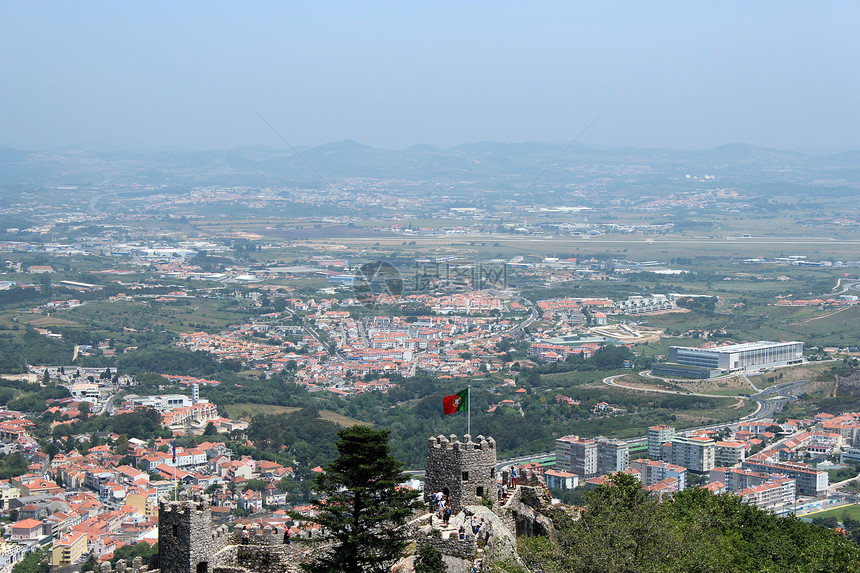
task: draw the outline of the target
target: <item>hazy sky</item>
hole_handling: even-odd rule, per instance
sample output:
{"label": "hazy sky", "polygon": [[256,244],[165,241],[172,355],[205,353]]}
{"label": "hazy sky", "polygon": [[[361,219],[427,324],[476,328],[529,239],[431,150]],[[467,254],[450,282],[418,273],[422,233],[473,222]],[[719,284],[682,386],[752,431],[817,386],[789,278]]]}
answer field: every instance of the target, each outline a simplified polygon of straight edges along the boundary
{"label": "hazy sky", "polygon": [[860,149],[860,1],[843,1],[523,2],[476,1],[308,2],[53,2],[1,0],[0,5],[0,147],[78,146],[136,150],[213,149],[249,145],[284,146],[253,111],[257,110],[293,145],[315,145],[350,138],[376,147],[400,148],[423,142],[443,147],[474,141],[570,141],[603,110],[607,112],[580,141],[592,145],[701,149],[734,142],[787,149],[822,150]]}

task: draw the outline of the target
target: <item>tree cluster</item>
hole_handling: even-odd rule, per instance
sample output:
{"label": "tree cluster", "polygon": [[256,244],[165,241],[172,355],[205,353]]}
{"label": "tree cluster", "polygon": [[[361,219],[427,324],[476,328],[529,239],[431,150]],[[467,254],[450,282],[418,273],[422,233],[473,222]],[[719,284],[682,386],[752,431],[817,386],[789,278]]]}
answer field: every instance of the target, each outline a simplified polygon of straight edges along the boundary
{"label": "tree cluster", "polygon": [[613,476],[613,485],[601,486],[586,495],[585,508],[576,522],[561,511],[555,514],[557,539],[539,538],[527,540],[522,554],[527,564],[547,573],[575,571],[599,573],[684,571],[689,572],[712,572],[857,571],[860,566],[860,549],[853,542],[822,527],[804,522],[795,517],[780,517],[747,504],[734,495],[714,495],[704,489],[689,489],[661,502],[642,490],[637,479],[620,473]]}
{"label": "tree cluster", "polygon": [[47,407],[47,400],[66,398],[71,396],[70,392],[65,387],[59,386],[55,387],[51,386],[46,386],[31,393],[25,394],[20,397],[9,402],[7,406],[9,409],[16,410],[23,412],[30,412],[39,413],[44,411]]}
{"label": "tree cluster", "polygon": [[336,455],[335,446],[338,428],[336,424],[320,418],[318,410],[311,408],[306,408],[287,415],[258,415],[253,417],[246,432],[260,450],[283,453],[282,445],[287,447],[287,454],[298,462],[300,471],[330,462]]}

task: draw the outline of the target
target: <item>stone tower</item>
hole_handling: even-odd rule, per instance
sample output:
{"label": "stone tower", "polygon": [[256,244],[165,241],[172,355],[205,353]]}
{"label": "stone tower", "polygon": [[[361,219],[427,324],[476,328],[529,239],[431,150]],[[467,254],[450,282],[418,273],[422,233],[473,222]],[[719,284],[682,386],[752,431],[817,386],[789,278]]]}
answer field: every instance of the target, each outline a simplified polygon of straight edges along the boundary
{"label": "stone tower", "polygon": [[467,505],[480,505],[482,496],[496,497],[496,466],[497,460],[496,445],[493,437],[485,438],[479,435],[474,442],[468,433],[461,442],[454,433],[449,438],[440,435],[429,439],[428,455],[425,476],[425,501],[430,501],[430,496],[440,491],[448,495],[448,501],[455,513]]}
{"label": "stone tower", "polygon": [[210,573],[214,567],[212,560],[216,553],[225,546],[227,539],[226,527],[213,528],[209,499],[203,498],[191,500],[181,499],[177,501],[161,501],[159,505],[159,559],[161,573]]}

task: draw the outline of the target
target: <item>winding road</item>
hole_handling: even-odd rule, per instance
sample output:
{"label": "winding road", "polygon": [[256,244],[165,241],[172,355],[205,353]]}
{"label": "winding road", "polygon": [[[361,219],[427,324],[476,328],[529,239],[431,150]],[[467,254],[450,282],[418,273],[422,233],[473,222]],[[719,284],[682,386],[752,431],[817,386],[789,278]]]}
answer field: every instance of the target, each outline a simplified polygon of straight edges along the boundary
{"label": "winding road", "polygon": [[[803,381],[783,383],[766,388],[750,396],[735,396],[740,399],[757,401],[758,407],[756,411],[738,420],[740,421],[750,421],[772,417],[774,413],[779,412],[787,401],[795,401],[798,397],[796,391],[809,381]],[[606,377],[602,380],[604,384],[633,391],[707,397],[711,398],[720,397],[732,397],[710,394],[671,390],[655,389],[626,386],[615,382],[616,379],[625,376],[621,374]],[[704,427],[699,429],[721,428],[735,425],[737,421]],[[755,387],[749,379],[744,376],[753,388]]]}

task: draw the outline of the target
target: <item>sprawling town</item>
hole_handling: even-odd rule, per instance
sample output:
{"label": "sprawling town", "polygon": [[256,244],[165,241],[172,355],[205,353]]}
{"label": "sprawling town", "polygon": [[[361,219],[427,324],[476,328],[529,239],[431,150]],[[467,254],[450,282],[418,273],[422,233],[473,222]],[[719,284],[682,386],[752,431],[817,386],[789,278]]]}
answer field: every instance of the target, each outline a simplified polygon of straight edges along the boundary
{"label": "sprawling town", "polygon": [[[691,272],[688,261],[637,261],[627,258],[520,256],[472,260],[451,256],[417,258],[410,267],[369,262],[352,248],[285,261],[244,259],[233,241],[133,241],[91,237],[69,242],[7,241],[0,245],[6,253],[4,293],[25,295],[39,304],[16,307],[12,329],[26,328],[36,339],[63,343],[66,350],[45,363],[24,363],[4,376],[11,389],[0,424],[6,478],[0,481],[4,530],[1,565],[8,570],[34,550],[46,549],[51,567],[111,561],[159,538],[159,500],[206,493],[216,523],[286,529],[295,538],[319,536],[319,524],[296,517],[315,513],[302,489],[323,466],[301,467],[290,443],[280,444],[285,455],[274,456],[253,439],[249,427],[262,421],[218,401],[222,375],[200,376],[152,363],[142,369],[121,366],[146,351],[140,333],[152,329],[153,314],[176,321],[174,311],[215,305],[243,309],[246,318],[220,327],[188,312],[168,347],[231,368],[250,380],[295,387],[297,392],[346,404],[366,394],[393,395],[414,379],[448,388],[468,386],[487,394],[486,408],[469,413],[477,429],[483,417],[509,411],[514,417],[532,417],[536,400],[590,421],[621,419],[640,407],[612,392],[652,397],[656,394],[729,400],[730,417],[673,417],[686,423],[626,426],[624,436],[577,432],[543,442],[555,449],[498,458],[498,501],[510,496],[502,472],[539,479],[560,503],[571,503],[571,496],[610,483],[619,471],[634,477],[648,494],[662,500],[691,487],[729,495],[780,516],[808,515],[854,504],[860,494],[860,412],[809,409],[806,416],[786,417],[782,411],[799,400],[809,380],[791,374],[805,368],[857,363],[858,349],[850,344],[805,346],[803,341],[736,340],[725,328],[686,328],[685,319],[703,312],[730,317],[746,305],[733,296],[676,289]],[[769,308],[812,311],[811,320],[857,309],[857,263],[786,256],[737,262],[722,280],[791,283],[813,268],[839,277],[828,296],[804,298],[783,294],[765,303]],[[664,291],[624,295],[591,285],[622,283],[642,274],[674,280]],[[86,316],[105,331],[100,314],[123,315],[121,332],[84,339],[66,328]],[[579,369],[606,392],[540,382]],[[63,221],[28,229],[6,229],[6,234],[48,235]],[[122,433],[109,424],[87,431],[90,420],[125,421],[136,428]],[[76,260],[97,259],[104,262],[82,274],[70,268]],[[423,489],[420,455],[409,488]],[[15,400],[23,392],[46,396],[36,400]],[[856,374],[843,381],[845,390],[857,385]],[[663,348],[664,355],[652,355],[646,348]],[[750,266],[761,269],[753,278],[745,271]]]}

